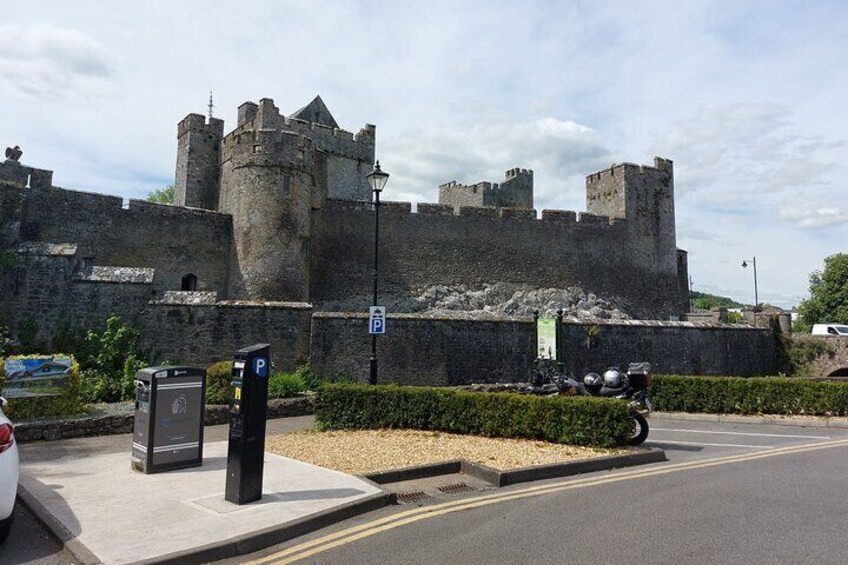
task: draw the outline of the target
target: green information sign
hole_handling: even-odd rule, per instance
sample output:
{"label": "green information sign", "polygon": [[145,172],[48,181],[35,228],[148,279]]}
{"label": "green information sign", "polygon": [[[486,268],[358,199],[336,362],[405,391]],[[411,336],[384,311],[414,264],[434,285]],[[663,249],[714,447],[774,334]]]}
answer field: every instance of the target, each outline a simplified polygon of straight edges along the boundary
{"label": "green information sign", "polygon": [[537,319],[537,343],[538,345],[537,358],[542,359],[557,359],[557,319],[550,317],[542,317]]}

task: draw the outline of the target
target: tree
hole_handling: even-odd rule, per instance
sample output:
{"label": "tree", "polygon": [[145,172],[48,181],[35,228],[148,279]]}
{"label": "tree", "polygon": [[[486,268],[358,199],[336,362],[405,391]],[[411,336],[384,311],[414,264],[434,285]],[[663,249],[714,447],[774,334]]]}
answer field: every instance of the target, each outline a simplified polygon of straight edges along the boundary
{"label": "tree", "polygon": [[820,323],[833,323],[848,324],[848,254],[840,253],[826,258],[824,262],[824,270],[811,273],[810,278],[810,298],[801,302],[798,308],[799,316],[802,328],[806,331],[810,330],[813,324]]}
{"label": "tree", "polygon": [[162,188],[156,189],[148,193],[147,197],[147,201],[162,204],[174,204],[175,188],[173,184],[172,184]]}
{"label": "tree", "polygon": [[741,307],[743,305],[729,298],[696,291],[691,291],[690,296],[695,310],[709,310],[714,307],[735,308]]}

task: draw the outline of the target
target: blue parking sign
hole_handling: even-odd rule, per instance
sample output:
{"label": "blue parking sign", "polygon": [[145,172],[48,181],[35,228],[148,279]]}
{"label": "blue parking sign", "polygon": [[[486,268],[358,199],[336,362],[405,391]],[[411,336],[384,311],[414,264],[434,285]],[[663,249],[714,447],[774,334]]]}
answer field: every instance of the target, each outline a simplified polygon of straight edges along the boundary
{"label": "blue parking sign", "polygon": [[262,357],[258,357],[254,359],[254,370],[255,374],[261,378],[267,377],[268,373],[268,360]]}
{"label": "blue parking sign", "polygon": [[373,306],[369,308],[369,334],[384,334],[385,332],[386,308],[382,306]]}

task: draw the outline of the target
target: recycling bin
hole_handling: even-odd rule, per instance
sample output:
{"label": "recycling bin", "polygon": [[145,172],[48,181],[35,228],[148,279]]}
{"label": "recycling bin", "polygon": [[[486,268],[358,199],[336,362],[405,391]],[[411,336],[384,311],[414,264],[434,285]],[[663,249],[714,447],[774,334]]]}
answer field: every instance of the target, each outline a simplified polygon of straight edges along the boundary
{"label": "recycling bin", "polygon": [[135,379],[136,391],[132,463],[133,469],[147,474],[202,465],[203,436],[205,413],[205,394],[206,370],[201,368],[177,366],[147,367],[138,372]]}

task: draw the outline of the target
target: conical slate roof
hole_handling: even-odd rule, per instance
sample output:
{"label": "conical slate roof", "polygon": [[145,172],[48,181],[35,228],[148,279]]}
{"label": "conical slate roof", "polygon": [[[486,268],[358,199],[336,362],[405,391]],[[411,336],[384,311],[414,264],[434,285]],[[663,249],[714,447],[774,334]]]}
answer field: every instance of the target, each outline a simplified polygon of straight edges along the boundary
{"label": "conical slate roof", "polygon": [[319,95],[308,104],[290,115],[290,117],[322,125],[334,128],[339,128],[337,123]]}

